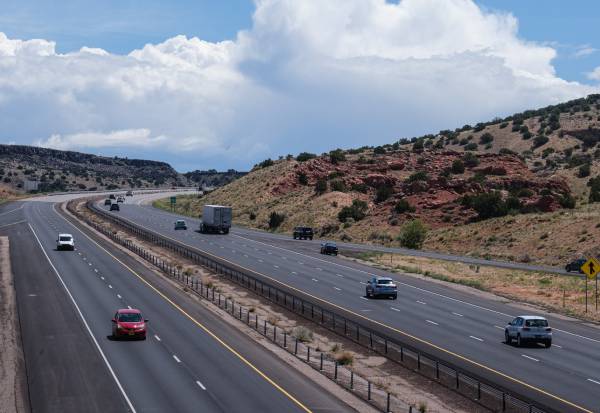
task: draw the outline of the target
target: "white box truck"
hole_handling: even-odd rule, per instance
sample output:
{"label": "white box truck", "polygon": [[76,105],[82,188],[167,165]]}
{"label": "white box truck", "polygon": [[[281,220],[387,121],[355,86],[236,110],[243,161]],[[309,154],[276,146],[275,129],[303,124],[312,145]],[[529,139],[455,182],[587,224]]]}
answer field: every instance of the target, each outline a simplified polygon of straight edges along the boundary
{"label": "white box truck", "polygon": [[231,226],[232,218],[232,208],[227,206],[213,205],[204,205],[203,208],[202,221],[200,225],[200,233],[222,233],[227,234]]}

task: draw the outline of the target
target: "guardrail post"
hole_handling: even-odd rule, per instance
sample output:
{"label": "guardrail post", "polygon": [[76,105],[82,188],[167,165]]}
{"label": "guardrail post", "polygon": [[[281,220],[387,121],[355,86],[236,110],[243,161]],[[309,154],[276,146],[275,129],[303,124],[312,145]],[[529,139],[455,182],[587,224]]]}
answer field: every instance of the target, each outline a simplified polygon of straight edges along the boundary
{"label": "guardrail post", "polygon": [[296,336],[295,341],[295,345],[294,354],[297,355],[298,351],[298,339]]}
{"label": "guardrail post", "polygon": [[388,343],[387,339],[384,339],[384,353],[387,354],[388,352]]}
{"label": "guardrail post", "polygon": [[257,332],[258,330],[258,314],[255,314],[255,328]]}
{"label": "guardrail post", "polygon": [[345,317],[344,320],[344,336],[347,336],[347,321]]}
{"label": "guardrail post", "polygon": [[373,348],[373,337],[372,332],[369,332],[370,346],[372,350]]}
{"label": "guardrail post", "polygon": [[240,304],[239,309],[239,319],[242,320],[242,307]]}
{"label": "guardrail post", "polygon": [[323,371],[323,365],[324,357],[324,353],[321,352],[320,357],[320,371]]}
{"label": "guardrail post", "polygon": [[284,329],[283,338],[284,336],[283,347],[286,348],[287,348],[287,333]]}
{"label": "guardrail post", "polygon": [[267,329],[267,322],[268,321],[264,320],[264,334],[266,337]]}
{"label": "guardrail post", "polygon": [[506,395],[503,391],[502,396],[502,410],[503,412],[506,411]]}
{"label": "guardrail post", "polygon": [[435,362],[436,368],[436,379],[439,380],[439,362],[437,361]]}
{"label": "guardrail post", "polygon": [[350,376],[350,389],[353,390],[354,388],[354,373],[351,369]]}
{"label": "guardrail post", "polygon": [[386,413],[389,413],[390,411],[390,394],[388,391],[387,395],[386,408]]}
{"label": "guardrail post", "polygon": [[359,332],[360,328],[358,324],[356,324],[356,339],[359,344],[360,342],[360,334]]}
{"label": "guardrail post", "polygon": [[311,347],[309,346],[307,346],[307,363],[310,363],[310,351]]}
{"label": "guardrail post", "polygon": [[370,401],[371,401],[371,383],[372,382],[368,381],[368,391],[367,400]]}
{"label": "guardrail post", "polygon": [[[459,373],[460,372],[456,371],[456,389],[459,389],[460,385],[459,378]],[[504,398],[504,395],[503,396]]]}
{"label": "guardrail post", "polygon": [[337,381],[338,377],[338,364],[337,360],[333,363],[335,363],[334,376],[334,381]]}
{"label": "guardrail post", "polygon": [[273,331],[273,340],[276,344],[277,343],[276,336],[276,327],[274,324]]}
{"label": "guardrail post", "polygon": [[477,400],[480,400],[481,398],[481,382],[478,381],[477,384]]}

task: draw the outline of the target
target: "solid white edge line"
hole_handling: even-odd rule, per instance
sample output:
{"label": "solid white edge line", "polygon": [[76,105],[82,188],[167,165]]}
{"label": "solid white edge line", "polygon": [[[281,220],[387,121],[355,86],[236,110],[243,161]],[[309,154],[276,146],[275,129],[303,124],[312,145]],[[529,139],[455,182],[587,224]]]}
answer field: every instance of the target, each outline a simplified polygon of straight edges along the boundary
{"label": "solid white edge line", "polygon": [[76,309],[88,332],[108,369],[117,385],[127,404],[133,413],[137,412],[116,375],[110,363],[101,348],[78,305],[50,258],[46,252],[40,240],[32,226],[28,223],[30,229],[34,235],[41,249],[53,270],[57,276]]}
{"label": "solid white edge line", "polygon": [[587,378],[589,379],[586,380],[594,383],[600,385],[600,381],[598,381],[591,379]]}

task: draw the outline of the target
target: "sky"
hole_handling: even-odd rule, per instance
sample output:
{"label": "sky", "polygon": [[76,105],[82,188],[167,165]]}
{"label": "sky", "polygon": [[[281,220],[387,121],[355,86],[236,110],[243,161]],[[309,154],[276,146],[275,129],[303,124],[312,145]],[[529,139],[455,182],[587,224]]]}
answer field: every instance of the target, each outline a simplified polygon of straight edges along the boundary
{"label": "sky", "polygon": [[246,170],[261,160],[304,151],[319,153],[339,147],[345,148],[390,143],[402,137],[413,137],[600,92],[600,27],[593,19],[600,14],[600,2],[589,0],[562,1],[484,0],[231,0],[220,2],[205,0],[107,0],[99,3],[89,0],[3,0],[0,15],[0,142],[36,145],[105,155],[164,160],[182,172],[195,169]]}

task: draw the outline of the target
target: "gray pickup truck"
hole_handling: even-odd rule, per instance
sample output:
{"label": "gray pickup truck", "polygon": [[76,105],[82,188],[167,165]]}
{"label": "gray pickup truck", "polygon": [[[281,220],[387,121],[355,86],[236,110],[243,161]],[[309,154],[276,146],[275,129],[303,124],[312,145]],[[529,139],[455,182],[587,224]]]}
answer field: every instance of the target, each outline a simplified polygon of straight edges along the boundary
{"label": "gray pickup truck", "polygon": [[369,280],[367,281],[366,290],[366,297],[373,298],[380,296],[390,297],[393,299],[397,299],[397,286],[391,278],[387,277],[378,276],[374,276]]}

